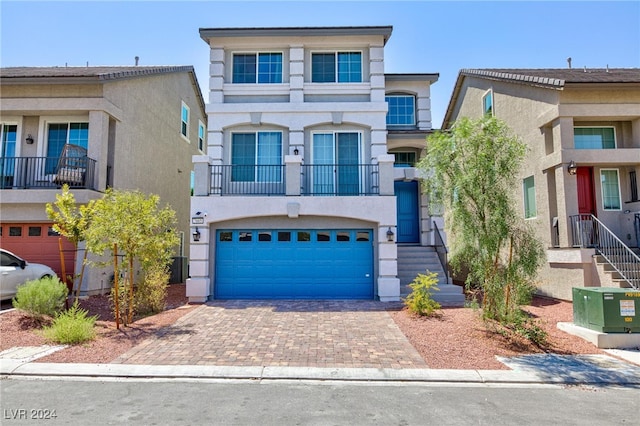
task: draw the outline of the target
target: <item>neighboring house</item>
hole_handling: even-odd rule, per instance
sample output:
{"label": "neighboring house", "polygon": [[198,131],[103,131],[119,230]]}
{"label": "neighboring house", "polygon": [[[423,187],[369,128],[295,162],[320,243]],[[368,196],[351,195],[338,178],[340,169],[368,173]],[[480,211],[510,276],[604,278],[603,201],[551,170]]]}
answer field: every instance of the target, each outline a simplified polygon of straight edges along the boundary
{"label": "neighboring house", "polygon": [[638,190],[638,175],[640,171],[640,69],[465,69],[460,71],[442,126],[446,130],[461,116],[476,118],[489,113],[504,121],[528,145],[528,152],[519,176],[521,184],[517,194],[522,215],[534,228],[547,250],[547,261],[540,273],[537,285],[540,293],[564,299],[571,299],[571,287],[596,286],[640,286],[640,259],[636,256],[640,238],[640,200]]}
{"label": "neighboring house", "polygon": [[[201,92],[192,66],[106,66],[102,67],[21,67],[0,69],[1,154],[0,169],[1,246],[31,261],[49,265],[61,276],[61,266],[58,243],[59,238],[45,212],[45,204],[54,202],[62,183],[69,183],[77,202],[84,203],[101,197],[106,188],[140,191],[160,195],[161,208],[168,204],[177,212],[178,228],[184,239],[174,255],[187,259],[189,246],[189,204],[191,185],[192,155],[206,153],[206,119]],[[86,274],[82,293],[89,294],[108,291],[112,273],[92,268]],[[74,257],[71,244],[64,240],[66,274],[80,270],[82,253]],[[185,263],[178,259],[173,272],[186,277]],[[60,159],[72,158],[64,164]]]}
{"label": "neighboring house", "polygon": [[[252,28],[201,28],[200,36],[210,47],[210,87],[208,113],[208,155],[194,157],[195,191],[191,201],[193,238],[187,294],[191,301],[244,298],[359,299],[399,300],[401,292],[398,243],[433,247],[432,219],[413,167],[426,145],[425,136],[431,131],[430,84],[437,81],[438,74],[384,74],[384,49],[393,29],[388,26],[358,27]],[[435,257],[433,268],[443,270],[432,247],[418,263],[419,272],[425,272],[428,256]],[[403,218],[397,220],[397,207]]]}

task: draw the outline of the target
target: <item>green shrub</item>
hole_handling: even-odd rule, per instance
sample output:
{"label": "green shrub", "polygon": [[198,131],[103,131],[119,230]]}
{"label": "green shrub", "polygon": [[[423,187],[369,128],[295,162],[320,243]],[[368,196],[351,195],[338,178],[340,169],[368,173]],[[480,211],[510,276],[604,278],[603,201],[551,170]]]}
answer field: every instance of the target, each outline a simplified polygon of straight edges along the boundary
{"label": "green shrub", "polygon": [[24,312],[29,316],[40,321],[47,317],[53,317],[63,309],[68,292],[68,287],[56,277],[46,277],[36,280],[28,281],[17,288],[16,296],[12,301],[13,307]]}
{"label": "green shrub", "polygon": [[432,315],[441,307],[439,303],[432,299],[432,292],[435,290],[439,290],[436,284],[438,283],[437,273],[431,273],[427,270],[427,274],[418,274],[418,275],[409,286],[411,287],[412,291],[407,297],[404,302],[411,312],[424,316],[428,316]]}
{"label": "green shrub", "polygon": [[95,333],[94,326],[98,316],[87,317],[88,311],[80,308],[76,302],[70,309],[57,315],[53,321],[52,325],[43,329],[42,334],[46,339],[57,343],[66,344],[76,344],[95,339]]}
{"label": "green shrub", "polygon": [[166,266],[160,264],[150,265],[143,278],[136,288],[135,297],[135,304],[136,312],[143,315],[150,314],[155,314],[161,312],[165,309],[165,304],[167,293],[167,288],[170,277],[169,271]]}

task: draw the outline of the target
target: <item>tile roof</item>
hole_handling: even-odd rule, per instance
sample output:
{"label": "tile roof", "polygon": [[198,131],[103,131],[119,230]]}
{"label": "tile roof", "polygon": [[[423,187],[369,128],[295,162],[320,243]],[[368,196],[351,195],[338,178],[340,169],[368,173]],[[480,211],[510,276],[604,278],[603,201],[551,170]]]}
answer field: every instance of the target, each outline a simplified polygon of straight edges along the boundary
{"label": "tile roof", "polygon": [[601,68],[597,69],[581,68],[563,68],[561,69],[462,69],[460,72],[461,75],[478,77],[537,85],[556,87],[563,87],[567,84],[596,83],[640,83],[640,68]]}
{"label": "tile roof", "polygon": [[114,66],[68,67],[12,67],[0,68],[0,78],[4,79],[35,78],[94,78],[98,80],[112,80],[157,74],[177,72],[194,72],[193,66]]}

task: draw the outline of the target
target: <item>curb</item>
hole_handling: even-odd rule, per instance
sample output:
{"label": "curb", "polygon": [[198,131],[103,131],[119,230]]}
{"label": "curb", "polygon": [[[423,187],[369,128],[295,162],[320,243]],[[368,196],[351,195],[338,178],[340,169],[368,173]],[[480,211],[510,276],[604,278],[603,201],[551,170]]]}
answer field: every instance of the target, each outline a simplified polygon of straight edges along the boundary
{"label": "curb", "polygon": [[640,386],[640,377],[634,376],[626,378],[614,377],[582,378],[541,375],[531,372],[508,370],[457,370],[409,369],[341,368],[301,367],[276,367],[262,366],[248,367],[172,365],[90,364],[33,363],[3,358],[0,362],[0,374],[4,377],[64,377],[87,378],[136,379],[228,379],[251,380],[302,380],[321,381],[400,382],[469,384],[498,384],[603,385]]}

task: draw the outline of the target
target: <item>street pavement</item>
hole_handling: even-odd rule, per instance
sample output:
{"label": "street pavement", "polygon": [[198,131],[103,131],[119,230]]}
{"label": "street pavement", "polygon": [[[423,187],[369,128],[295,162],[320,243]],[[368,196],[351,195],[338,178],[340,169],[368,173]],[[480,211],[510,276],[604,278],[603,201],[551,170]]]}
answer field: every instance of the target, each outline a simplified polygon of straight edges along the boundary
{"label": "street pavement", "polygon": [[378,302],[284,301],[235,301],[231,302],[213,302],[197,307],[161,333],[146,340],[109,364],[73,364],[32,362],[63,347],[57,346],[14,348],[0,353],[0,375],[7,377],[58,377],[208,379],[288,380],[461,383],[480,384],[556,384],[610,386],[640,386],[640,351],[612,351],[610,355],[591,355],[571,356],[552,354],[539,354],[499,359],[511,370],[454,370],[430,369],[395,324],[386,311],[389,305]]}

